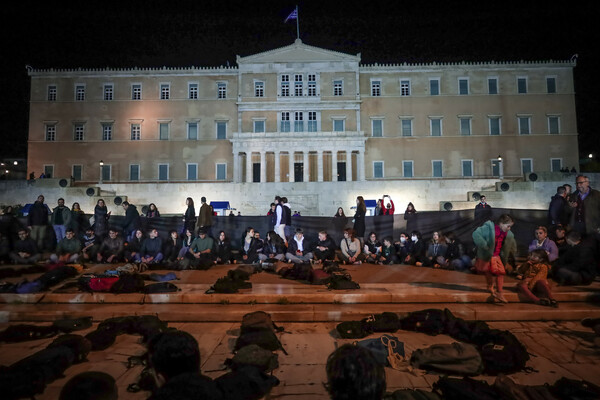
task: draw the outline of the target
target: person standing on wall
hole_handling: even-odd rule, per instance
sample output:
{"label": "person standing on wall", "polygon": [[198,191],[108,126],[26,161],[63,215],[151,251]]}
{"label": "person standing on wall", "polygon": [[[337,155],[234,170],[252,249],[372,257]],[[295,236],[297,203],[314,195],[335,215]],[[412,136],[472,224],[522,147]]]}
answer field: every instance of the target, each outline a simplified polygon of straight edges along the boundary
{"label": "person standing on wall", "polygon": [[354,217],[354,226],[353,228],[355,232],[356,238],[360,239],[361,249],[364,244],[365,227],[366,205],[363,196],[358,196],[356,200],[357,208]]}
{"label": "person standing on wall", "polygon": [[206,197],[202,196],[201,199],[201,205],[199,213],[198,224],[198,229],[204,229],[208,237],[212,237],[212,233],[213,211],[213,207],[206,202]]}

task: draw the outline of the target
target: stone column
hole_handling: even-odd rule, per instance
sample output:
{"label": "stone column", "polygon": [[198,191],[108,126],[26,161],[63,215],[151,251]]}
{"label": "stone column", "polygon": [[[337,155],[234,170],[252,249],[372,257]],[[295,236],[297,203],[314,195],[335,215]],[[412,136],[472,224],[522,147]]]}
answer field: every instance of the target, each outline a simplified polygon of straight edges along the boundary
{"label": "stone column", "polygon": [[303,182],[308,182],[309,180],[309,153],[308,151],[304,151],[303,154]]}
{"label": "stone column", "polygon": [[247,150],[246,155],[246,183],[252,183],[253,181],[253,173],[252,152]]}
{"label": "stone column", "polygon": [[346,181],[352,181],[352,151],[346,151]]}
{"label": "stone column", "polygon": [[292,150],[290,150],[288,154],[289,154],[288,160],[289,166],[288,181],[290,182],[294,182],[294,151]]}
{"label": "stone column", "polygon": [[319,182],[323,182],[323,174],[324,170],[323,165],[323,152],[322,150],[318,150],[317,153],[317,161],[318,165],[317,167],[318,171],[318,176],[317,181]]}
{"label": "stone column", "polygon": [[337,182],[338,181],[338,177],[337,162],[338,162],[337,155],[337,150],[333,150],[331,151],[332,155],[332,180],[333,182]]}
{"label": "stone column", "polygon": [[240,183],[241,181],[241,176],[240,178],[241,173],[240,168],[240,155],[238,151],[234,152],[233,163],[234,161],[233,170],[233,177],[234,183]]}
{"label": "stone column", "polygon": [[267,173],[266,158],[266,152],[261,150],[260,155],[260,182],[266,182]]}
{"label": "stone column", "polygon": [[364,156],[364,152],[359,151],[357,154],[357,180],[360,181],[364,181],[365,179],[365,175]]}
{"label": "stone column", "polygon": [[274,181],[276,182],[280,182],[280,153],[279,151],[275,151],[274,154],[275,161],[274,168]]}

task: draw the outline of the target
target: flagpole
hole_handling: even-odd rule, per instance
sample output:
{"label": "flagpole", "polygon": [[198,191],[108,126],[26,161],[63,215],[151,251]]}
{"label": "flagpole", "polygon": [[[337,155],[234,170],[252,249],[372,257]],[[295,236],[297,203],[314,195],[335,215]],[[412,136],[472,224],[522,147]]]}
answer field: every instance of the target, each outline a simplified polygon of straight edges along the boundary
{"label": "flagpole", "polygon": [[296,12],[297,18],[296,16],[297,26],[297,39],[299,39],[299,21],[298,6],[296,6]]}

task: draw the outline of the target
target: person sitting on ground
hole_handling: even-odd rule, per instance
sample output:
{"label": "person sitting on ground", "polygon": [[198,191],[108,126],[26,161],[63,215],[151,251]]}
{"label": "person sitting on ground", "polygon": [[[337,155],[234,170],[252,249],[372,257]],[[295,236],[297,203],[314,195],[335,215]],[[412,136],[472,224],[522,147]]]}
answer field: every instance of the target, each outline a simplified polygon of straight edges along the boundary
{"label": "person sitting on ground", "polygon": [[297,228],[294,235],[288,242],[288,248],[285,257],[290,262],[297,264],[298,263],[304,263],[309,262],[313,259],[312,244],[309,240],[304,237],[303,231],[301,228]]}
{"label": "person sitting on ground", "polygon": [[349,344],[344,344],[329,355],[326,365],[327,383],[327,390],[332,400],[381,400],[386,390],[386,378],[384,366],[376,360],[372,352],[366,348]]}
{"label": "person sitting on ground", "polygon": [[406,258],[405,263],[411,265],[422,266],[426,258],[427,245],[422,239],[422,234],[418,231],[412,231],[410,234],[411,243],[412,243],[407,259]]}
{"label": "person sitting on ground", "polygon": [[254,233],[254,229],[251,227],[247,227],[243,236],[242,237],[241,246],[239,250],[240,260],[241,263],[250,264],[258,262],[258,251],[260,244],[255,238]]}
{"label": "person sitting on ground", "polygon": [[168,262],[173,262],[177,260],[182,244],[177,231],[173,229],[169,233],[169,237],[165,242],[163,250],[164,260]]}
{"label": "person sitting on ground", "polygon": [[122,237],[120,237],[116,228],[110,228],[108,232],[108,236],[102,242],[97,254],[97,262],[101,262],[112,263],[119,262],[122,258],[124,250],[124,241]]}
{"label": "person sitting on ground", "polygon": [[148,232],[148,237],[142,242],[142,246],[139,253],[135,258],[136,261],[140,261],[144,263],[156,263],[160,262],[164,259],[164,255],[162,252],[162,239],[158,235],[158,231],[155,229],[150,229]]}
{"label": "person sitting on ground", "polygon": [[29,237],[29,232],[24,227],[18,231],[18,240],[14,244],[13,251],[9,253],[9,257],[14,264],[33,264],[40,260],[41,256],[37,246],[36,241]]}
{"label": "person sitting on ground", "polygon": [[266,235],[266,239],[262,248],[262,252],[258,254],[259,260],[262,261],[274,262],[277,261],[284,261],[286,256],[286,249],[285,244],[279,235],[274,231],[269,231]]}
{"label": "person sitting on ground", "polygon": [[126,243],[126,248],[124,253],[124,257],[126,262],[136,262],[137,258],[142,246],[144,239],[144,235],[142,229],[137,229],[134,234],[132,238]]}
{"label": "person sitting on ground", "polygon": [[558,249],[559,259],[569,247],[566,241],[566,230],[565,226],[561,225],[556,225],[553,231],[553,234],[551,238],[555,243]]}
{"label": "person sitting on ground", "polygon": [[385,237],[383,241],[379,255],[377,259],[377,263],[381,265],[385,265],[396,264],[398,263],[398,258],[396,254],[396,249],[393,243],[393,239],[390,237]]}
{"label": "person sitting on ground", "polygon": [[562,256],[558,258],[552,270],[553,279],[561,285],[590,285],[596,276],[596,271],[594,255],[592,247],[586,243],[582,242],[582,234],[576,231],[572,231],[567,234],[566,239],[569,247]]}
{"label": "person sitting on ground", "polygon": [[444,268],[448,268],[460,271],[468,270],[469,271],[472,265],[472,259],[467,253],[463,244],[454,232],[450,231],[445,234],[447,246]]}
{"label": "person sitting on ground", "polygon": [[91,226],[86,229],[86,233],[82,236],[82,255],[84,260],[96,260],[98,251],[100,247],[100,242],[98,238],[95,234],[94,230]]}
{"label": "person sitting on ground", "polygon": [[376,232],[370,232],[367,241],[366,241],[363,249],[363,253],[365,256],[365,263],[377,263],[382,244],[377,238]]}
{"label": "person sitting on ground", "polygon": [[536,249],[543,249],[548,255],[549,262],[555,261],[559,256],[557,247],[554,241],[548,238],[548,234],[546,226],[538,226],[535,231],[536,240],[535,238],[529,246],[528,250],[530,252]]}
{"label": "person sitting on ground", "polygon": [[188,228],[184,228],[184,234],[180,237],[181,243],[181,248],[178,257],[179,260],[183,260],[189,252],[189,249],[191,245],[195,238],[193,231]]}
{"label": "person sitting on ground", "polygon": [[214,262],[215,258],[213,253],[214,241],[212,237],[208,236],[206,228],[198,228],[198,236],[192,243],[189,249],[188,257],[191,261],[191,266],[194,268],[198,268],[202,269],[210,267]]}
{"label": "person sitting on ground", "polygon": [[235,260],[233,256],[231,247],[231,243],[229,239],[224,231],[220,231],[217,238],[214,242],[214,248],[215,264],[228,264],[235,263]]}
{"label": "person sitting on ground", "polygon": [[335,253],[336,247],[335,243],[332,238],[330,238],[327,232],[323,230],[318,232],[318,240],[316,244],[313,252],[315,257],[315,263],[319,264],[319,263],[327,261],[333,261],[335,258]]}
{"label": "person sitting on ground", "polygon": [[346,228],[344,231],[344,237],[341,242],[340,247],[340,251],[339,258],[342,260],[343,264],[361,264],[364,259],[364,255],[362,254],[360,240],[355,237],[355,230],[352,228]]}
{"label": "person sitting on ground", "polygon": [[410,253],[412,249],[412,243],[407,233],[403,232],[399,235],[399,240],[394,243],[396,249],[396,253],[399,261],[399,263],[407,263],[409,259]]}
{"label": "person sitting on ground", "polygon": [[98,371],[85,371],[73,376],[62,388],[59,396],[59,400],[114,400],[118,399],[118,390],[115,379],[110,375],[104,372]]}
{"label": "person sitting on ground", "polygon": [[259,232],[255,230],[254,238],[258,241],[258,246],[257,253],[260,254],[262,253],[264,245],[264,241],[261,237]]}
{"label": "person sitting on ground", "polygon": [[60,262],[69,263],[77,263],[79,259],[82,247],[81,242],[77,237],[76,239],[74,231],[72,228],[68,228],[65,232],[65,237],[60,240],[56,248],[56,252],[50,256],[50,261],[54,263]]}
{"label": "person sitting on ground", "polygon": [[447,248],[446,240],[440,231],[433,231],[432,238],[429,243],[423,263],[424,266],[439,268],[445,264]]}
{"label": "person sitting on ground", "polygon": [[[520,295],[521,301],[532,302],[540,305],[547,306],[558,307],[558,303],[553,297],[547,278],[548,273],[551,269],[548,255],[544,249],[535,249],[530,251],[526,262],[520,265],[517,269],[517,279],[523,280],[517,286],[517,291]],[[539,298],[535,293],[539,294]]]}

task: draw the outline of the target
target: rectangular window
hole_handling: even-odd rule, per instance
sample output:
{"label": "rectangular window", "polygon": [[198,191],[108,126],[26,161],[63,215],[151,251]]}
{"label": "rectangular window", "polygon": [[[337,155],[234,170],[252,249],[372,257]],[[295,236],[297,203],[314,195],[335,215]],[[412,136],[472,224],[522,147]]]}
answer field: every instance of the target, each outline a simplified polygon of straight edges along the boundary
{"label": "rectangular window", "polygon": [[377,81],[372,81],[371,84],[371,96],[376,96],[374,97],[381,96],[381,81]]}
{"label": "rectangular window", "polygon": [[413,161],[403,161],[403,176],[406,178],[410,178],[414,176],[413,167]]}
{"label": "rectangular window", "polygon": [[160,99],[163,100],[169,100],[170,98],[170,84],[166,83],[164,84],[160,84]]}
{"label": "rectangular window", "polygon": [[560,117],[558,116],[548,116],[548,133],[551,134],[559,134],[560,132]]}
{"label": "rectangular window", "polygon": [[131,99],[134,100],[141,100],[142,85],[140,84],[132,84],[131,87]]}
{"label": "rectangular window", "polygon": [[501,133],[501,118],[499,117],[489,117],[489,134],[492,135],[500,135]]}
{"label": "rectangular window", "polygon": [[341,80],[337,80],[333,82],[333,95],[336,96],[342,96],[343,94],[343,81]]}
{"label": "rectangular window", "polygon": [[129,180],[132,181],[138,181],[140,178],[140,166],[136,164],[131,164],[129,170]]}
{"label": "rectangular window", "polygon": [[519,94],[526,94],[527,92],[527,78],[525,77],[518,77],[517,80],[517,90]]}
{"label": "rectangular window", "polygon": [[411,93],[410,86],[410,81],[408,80],[401,80],[400,83],[400,92],[401,96],[410,96],[410,91]]}
{"label": "rectangular window", "polygon": [[459,118],[460,126],[460,135],[465,136],[467,136],[471,135],[471,118]]}
{"label": "rectangular window", "polygon": [[83,141],[84,139],[84,125],[82,124],[75,124],[74,127],[74,141]]}
{"label": "rectangular window", "polygon": [[316,132],[318,131],[317,112],[311,111],[312,112],[308,112],[308,132]]}
{"label": "rectangular window", "polygon": [[384,178],[384,162],[382,161],[374,161],[373,164],[373,178]]}
{"label": "rectangular window", "polygon": [[281,124],[280,131],[283,132],[290,132],[290,113],[288,112],[282,112],[281,115]]}
{"label": "rectangular window", "polygon": [[112,140],[112,132],[113,128],[112,124],[102,124],[102,140],[104,141],[108,141]]}
{"label": "rectangular window", "polygon": [[72,168],[72,177],[74,181],[81,181],[82,179],[82,165],[73,165]]}
{"label": "rectangular window", "polygon": [[227,178],[227,164],[223,163],[217,163],[216,166],[216,180],[225,181]]}
{"label": "rectangular window", "polygon": [[159,140],[169,140],[169,123],[159,123]]}
{"label": "rectangular window", "polygon": [[106,101],[112,101],[114,96],[114,85],[112,84],[105,84],[103,89],[104,99]]}
{"label": "rectangular window", "polygon": [[471,160],[463,160],[461,161],[462,167],[462,176],[465,177],[472,177],[473,175],[473,161]]}
{"label": "rectangular window", "polygon": [[294,115],[294,131],[297,132],[303,132],[304,130],[303,117],[303,112],[295,112]]}
{"label": "rectangular window", "polygon": [[169,178],[169,164],[159,164],[158,167],[158,180],[163,181],[167,181]]}
{"label": "rectangular window", "polygon": [[194,100],[198,99],[198,90],[199,88],[198,83],[188,83],[188,98],[192,100]]}
{"label": "rectangular window", "polygon": [[518,117],[519,134],[523,135],[527,135],[531,134],[531,129],[530,125],[531,119],[530,117]]}
{"label": "rectangular window", "polygon": [[432,176],[435,177],[443,177],[443,161],[441,160],[432,160]]}
{"label": "rectangular window", "polygon": [[521,159],[521,172],[523,175],[527,175],[533,172],[533,160],[530,158],[526,158],[528,159]]}
{"label": "rectangular window", "polygon": [[54,176],[53,171],[54,173],[54,165],[44,165],[44,174],[46,178],[53,178]]}
{"label": "rectangular window", "polygon": [[316,74],[309,74],[308,77],[308,96],[315,96],[317,95],[316,84]]}
{"label": "rectangular window", "polygon": [[442,119],[440,118],[431,118],[430,121],[430,132],[431,136],[442,136]]}
{"label": "rectangular window", "polygon": [[489,94],[493,95],[498,94],[498,79],[496,78],[488,78],[488,94]]}
{"label": "rectangular window", "polygon": [[405,119],[401,120],[401,135],[405,137],[413,136],[412,135],[412,120],[410,119]]}
{"label": "rectangular window", "polygon": [[469,80],[466,78],[460,78],[459,77],[458,82],[459,95],[468,95],[469,93]]}
{"label": "rectangular window", "polygon": [[217,83],[217,98],[220,99],[226,99],[227,97],[227,84],[223,82],[219,82],[221,83]]}
{"label": "rectangular window", "polygon": [[141,125],[139,124],[131,124],[131,140],[133,141],[137,141],[141,140]]}
{"label": "rectangular window", "polygon": [[225,140],[227,137],[227,122],[223,121],[217,121],[216,124],[216,138],[219,140]]}
{"label": "rectangular window", "polygon": [[265,131],[265,121],[263,120],[257,120],[253,121],[253,132],[256,133],[264,133]]}
{"label": "rectangular window", "polygon": [[547,93],[552,94],[552,93],[556,93],[556,78],[554,77],[547,77],[546,79]]}
{"label": "rectangular window", "polygon": [[295,75],[294,76],[294,96],[298,97],[303,96],[303,77],[301,74],[297,74]]}
{"label": "rectangular window", "polygon": [[550,159],[551,165],[551,172],[561,172],[562,166],[562,159],[560,158],[552,158]]}
{"label": "rectangular window", "polygon": [[75,90],[75,101],[84,101],[85,99],[85,85],[76,85]]}
{"label": "rectangular window", "polygon": [[282,75],[281,78],[281,96],[284,97],[289,97],[290,95],[290,84],[289,75]]}
{"label": "rectangular window", "polygon": [[433,78],[429,80],[430,91],[430,95],[435,96],[439,95],[440,93],[440,79],[438,78],[433,79]]}
{"label": "rectangular window", "polygon": [[383,120],[381,119],[373,119],[371,120],[372,124],[372,136],[375,137],[383,137]]}
{"label": "rectangular window", "polygon": [[199,178],[197,173],[198,169],[198,164],[194,163],[188,163],[187,166],[187,180],[190,181],[195,181]]}
{"label": "rectangular window", "polygon": [[265,86],[264,82],[260,81],[256,81],[255,83],[254,81],[254,91],[255,97],[264,97],[264,86]]}
{"label": "rectangular window", "polygon": [[57,99],[57,86],[55,85],[49,85],[47,89],[47,100],[50,101],[56,101]]}
{"label": "rectangular window", "polygon": [[333,122],[333,131],[336,132],[344,132],[345,130],[345,120],[341,119],[334,119]]}
{"label": "rectangular window", "polygon": [[198,123],[196,122],[191,122],[187,124],[187,136],[188,140],[197,140],[198,138]]}
{"label": "rectangular window", "polygon": [[52,124],[50,124],[45,126],[45,140],[48,141],[55,141],[56,139],[56,125]]}
{"label": "rectangular window", "polygon": [[101,172],[102,180],[105,181],[110,181],[112,177],[112,166],[108,164],[104,164],[101,168]]}

